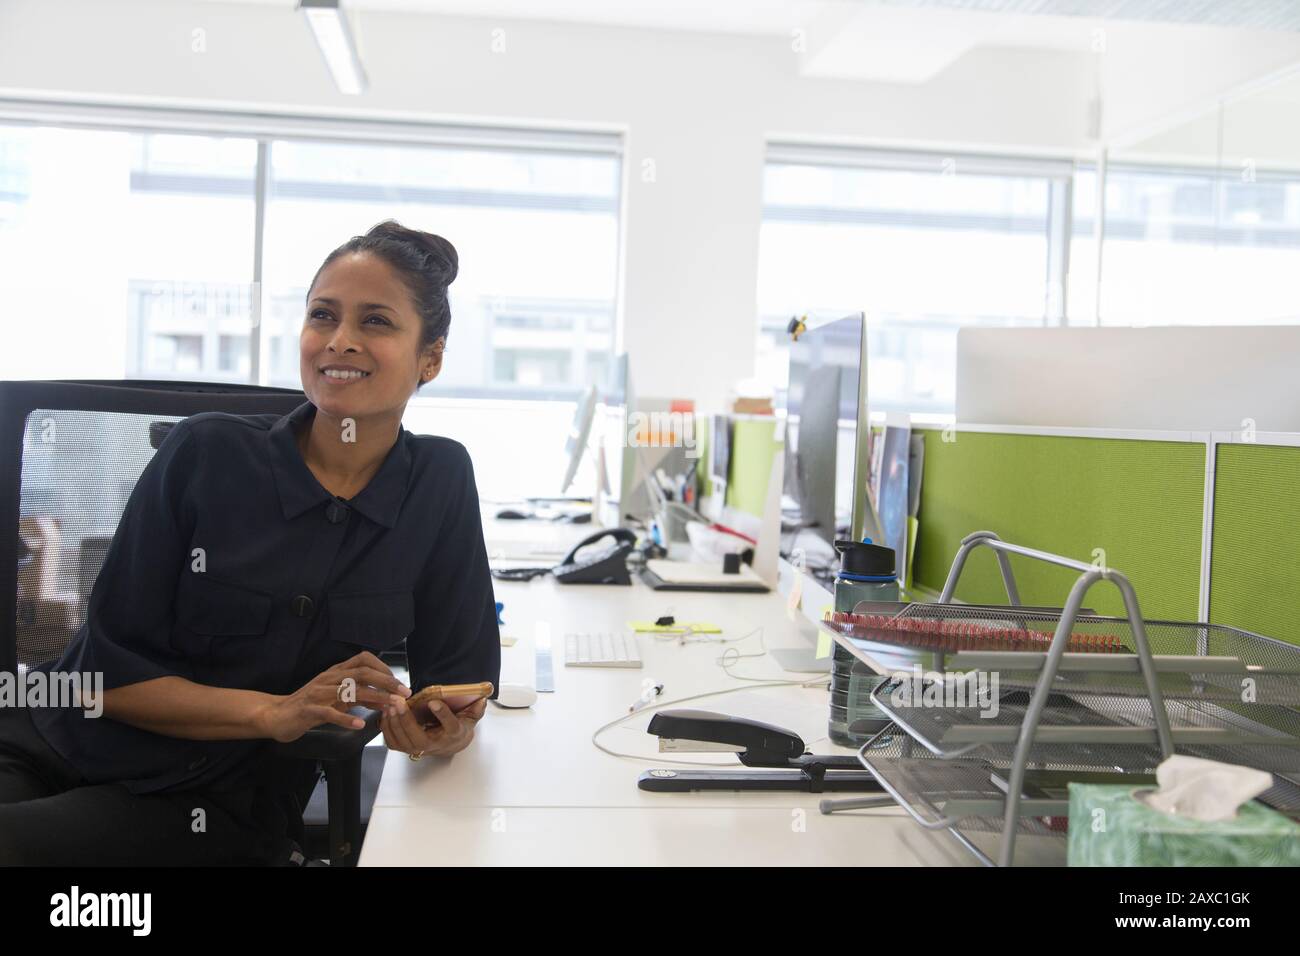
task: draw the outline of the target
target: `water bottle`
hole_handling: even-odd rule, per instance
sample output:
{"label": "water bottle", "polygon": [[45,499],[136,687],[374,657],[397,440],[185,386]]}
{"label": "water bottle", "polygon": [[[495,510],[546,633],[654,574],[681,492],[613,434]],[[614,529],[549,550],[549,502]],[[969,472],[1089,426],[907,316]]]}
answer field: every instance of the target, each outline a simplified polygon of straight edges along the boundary
{"label": "water bottle", "polygon": [[[885,679],[836,643],[833,650],[831,676],[831,697],[828,735],[833,742],[845,746],[858,747],[890,722],[890,718],[870,702],[870,694]],[[899,601],[899,589],[895,570],[896,556],[893,549],[875,544],[868,537],[859,542],[848,540],[836,540],[834,547],[842,556],[834,587],[835,611],[852,612],[860,601]]]}

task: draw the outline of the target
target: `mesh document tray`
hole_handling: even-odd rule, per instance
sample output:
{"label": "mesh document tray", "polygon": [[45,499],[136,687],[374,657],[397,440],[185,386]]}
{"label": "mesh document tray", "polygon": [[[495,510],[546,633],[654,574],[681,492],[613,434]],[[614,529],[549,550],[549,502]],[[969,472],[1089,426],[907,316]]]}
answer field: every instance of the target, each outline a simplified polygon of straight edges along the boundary
{"label": "mesh document tray", "polygon": [[[1300,647],[1222,625],[1144,620],[1130,581],[1121,573],[1001,541],[992,532],[977,532],[964,540],[938,604],[860,603],[853,612],[829,612],[822,624],[847,651],[886,679],[873,690],[870,701],[893,722],[859,749],[859,758],[900,805],[926,828],[947,827],[986,863],[993,856],[973,844],[969,833],[999,833],[998,862],[1007,866],[1016,860],[1018,835],[1063,833],[1069,781],[1130,783],[1151,778],[1157,766],[1174,753],[1268,770],[1274,783],[1259,799],[1290,816],[1300,816]],[[1010,553],[1070,568],[1080,574],[1061,609],[1022,607],[1008,559]],[[1010,606],[964,606],[950,603],[967,555],[978,545],[995,551],[1007,589]],[[1102,580],[1115,584],[1124,600],[1126,617],[1106,617],[1081,610],[1087,591]]]}
{"label": "mesh document tray", "polygon": [[[947,760],[926,749],[898,724],[890,724],[859,750],[859,759],[895,801],[926,829],[947,829],[984,863],[992,863],[1006,829],[1005,800],[1011,763],[1008,755],[994,754],[988,759],[973,755]],[[1068,782],[1154,786],[1154,774],[1034,761],[1027,768],[1015,828],[1017,836],[1036,838],[1029,842],[1017,840],[1015,862],[1064,863],[1068,830]],[[1257,799],[1293,817],[1300,811],[1300,784],[1275,775],[1275,785]]]}
{"label": "mesh document tray", "polygon": [[[837,615],[823,626],[847,638],[871,660],[889,660],[900,674],[900,650],[912,656],[912,676],[885,681],[872,695],[872,702],[936,756],[978,758],[1006,764],[1011,760],[1059,613],[1044,610],[911,604],[894,615]],[[1300,806],[1291,793],[1291,782],[1300,780],[1300,714],[1293,705],[1300,700],[1300,648],[1226,626],[1157,621],[1145,622],[1164,706],[1178,753],[1269,770],[1278,780],[1277,808],[1296,814]],[[1161,761],[1150,697],[1136,662],[1131,625],[1124,619],[1080,614],[1071,630],[1073,651],[1064,655],[1039,721],[1030,757],[1035,766],[1150,774]],[[944,707],[927,706],[925,700],[900,700],[899,691],[914,683],[920,667],[923,686],[947,685]],[[965,668],[997,672],[996,707],[991,707],[987,680],[981,700],[978,684],[959,685]],[[1243,681],[1249,681],[1249,700],[1243,700]]]}
{"label": "mesh document tray", "polygon": [[[991,863],[1004,829],[1005,769],[982,759],[941,759],[914,742],[903,728],[891,724],[872,738],[859,752],[859,759],[896,803],[927,829],[948,829],[985,863]],[[1036,863],[1063,863],[1066,851],[1064,839],[1068,831],[1068,802],[1030,790],[1022,804],[1016,827],[1018,836],[1035,839],[1018,843],[1021,857],[1032,853]]]}
{"label": "mesh document tray", "polygon": [[[942,604],[907,604],[894,614],[840,613],[829,615],[821,624],[859,658],[885,676],[918,667],[924,670],[962,670],[964,665],[998,669],[1001,688],[1037,686],[1045,653],[1062,614],[1057,610]],[[1163,695],[1240,703],[1247,688],[1251,702],[1300,706],[1300,647],[1224,625],[1149,620],[1144,622],[1151,653],[1158,658],[1158,682]],[[1080,614],[1076,617],[1062,665],[1052,682],[1055,690],[1147,696],[1148,690],[1136,663],[1136,651],[1131,624],[1124,618]],[[1097,661],[1099,656],[1127,659],[1118,661]]]}
{"label": "mesh document tray", "polygon": [[[1163,759],[1156,740],[1150,701],[1141,697],[1068,693],[1050,695],[1037,725],[1029,765],[1042,769],[1152,774]],[[1165,704],[1178,753],[1263,769],[1275,774],[1277,810],[1300,814],[1300,796],[1293,783],[1300,780],[1300,714],[1286,707],[1236,704],[1236,711],[1214,702],[1167,699]],[[923,748],[937,757],[981,759],[995,766],[1010,766],[1029,704],[1029,693],[1020,689],[1001,693],[995,709],[914,706],[890,700],[894,682],[887,682],[873,696],[873,701]]]}

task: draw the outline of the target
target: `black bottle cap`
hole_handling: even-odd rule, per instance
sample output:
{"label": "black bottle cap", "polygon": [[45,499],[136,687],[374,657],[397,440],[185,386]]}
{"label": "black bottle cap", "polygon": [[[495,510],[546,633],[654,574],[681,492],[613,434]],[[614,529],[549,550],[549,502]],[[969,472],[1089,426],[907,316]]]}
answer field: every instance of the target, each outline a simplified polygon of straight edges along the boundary
{"label": "black bottle cap", "polygon": [[850,574],[868,576],[892,576],[895,572],[896,555],[893,549],[872,543],[869,539],[861,542],[844,539],[835,540],[834,548],[841,556],[841,571]]}

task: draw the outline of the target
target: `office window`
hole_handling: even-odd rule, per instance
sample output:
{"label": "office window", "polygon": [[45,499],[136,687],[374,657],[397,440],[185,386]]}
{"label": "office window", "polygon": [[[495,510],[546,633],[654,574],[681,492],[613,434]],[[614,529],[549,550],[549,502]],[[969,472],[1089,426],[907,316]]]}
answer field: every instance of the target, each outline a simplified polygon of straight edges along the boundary
{"label": "office window", "polygon": [[0,376],[11,378],[103,377],[224,378],[217,335],[249,335],[251,314],[249,282],[253,253],[255,142],[251,139],[45,127],[0,126],[0,283],[0,295],[6,303],[6,329],[13,337],[0,358]]}
{"label": "office window", "polygon": [[[148,110],[92,120],[99,128],[86,128],[82,112],[68,118],[52,105],[49,125],[0,125],[0,293],[13,314],[32,319],[6,324],[13,338],[0,361],[0,377],[178,378],[300,386],[298,346],[308,284],[327,253],[389,217],[448,238],[460,252],[461,272],[451,288],[452,328],[439,396],[571,399],[610,367],[617,274],[620,167],[617,137],[546,132],[345,124],[352,141],[307,136],[205,135],[151,130]],[[264,118],[194,115],[194,123],[238,130],[265,127]],[[264,161],[267,184],[260,263],[256,262],[259,172]],[[398,135],[448,144],[394,144]],[[312,120],[308,129],[342,129]]]}
{"label": "office window", "polygon": [[308,283],[325,256],[338,245],[387,217],[445,237],[458,249],[461,271],[450,289],[452,327],[437,390],[441,396],[563,398],[576,396],[608,362],[585,360],[589,350],[608,355],[614,347],[613,324],[617,267],[619,166],[617,157],[448,147],[362,145],[277,140],[271,144],[271,172],[266,235],[266,283],[271,305],[263,326],[272,362],[266,370],[270,384],[300,384],[297,347]]}
{"label": "office window", "polygon": [[30,195],[31,181],[31,137],[26,130],[13,129],[7,132],[0,128],[0,232],[16,223]]}
{"label": "office window", "polygon": [[887,155],[869,153],[861,164],[770,158],[765,171],[759,271],[760,375],[783,386],[786,372],[786,323],[796,314],[824,320],[863,311],[868,314],[869,401],[872,411],[951,413],[955,402],[955,335],[960,326],[1040,326],[1048,320],[1054,196],[1068,184],[1068,168],[1000,170],[986,161],[968,164],[961,158],[906,156],[892,169]]}
{"label": "office window", "polygon": [[493,383],[501,392],[512,389],[546,391],[559,382],[605,387],[614,338],[612,303],[605,301],[528,300],[513,298],[492,298],[483,303],[489,322],[488,346],[493,360]]}
{"label": "office window", "polygon": [[[1199,169],[1111,164],[1107,170],[1100,320],[1102,325],[1277,324],[1300,321],[1300,298],[1296,293],[1296,276],[1300,274],[1300,174],[1285,175],[1260,171]],[[1096,170],[1082,167],[1076,175],[1071,272],[1080,279],[1070,283],[1070,322],[1094,325]]]}

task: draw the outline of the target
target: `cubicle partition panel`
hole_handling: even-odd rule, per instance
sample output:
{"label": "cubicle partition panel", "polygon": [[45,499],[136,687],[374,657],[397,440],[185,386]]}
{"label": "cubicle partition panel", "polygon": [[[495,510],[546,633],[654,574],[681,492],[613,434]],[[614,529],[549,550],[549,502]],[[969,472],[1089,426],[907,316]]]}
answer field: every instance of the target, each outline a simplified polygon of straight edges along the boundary
{"label": "cubicle partition panel", "polygon": [[1267,434],[1216,433],[1214,447],[1213,525],[1209,597],[1209,621],[1239,627],[1300,645],[1300,487],[1300,435],[1271,433]]}
{"label": "cubicle partition panel", "polygon": [[[768,490],[767,486],[772,465],[772,456],[778,446],[775,417],[770,416],[735,416],[731,455],[731,471],[734,479],[727,489],[726,502],[729,506],[754,517],[762,517]],[[736,476],[744,476],[745,480],[737,480]]]}
{"label": "cubicle partition panel", "polygon": [[[914,428],[925,440],[924,467],[913,582],[928,590],[940,591],[962,538],[976,530],[992,530],[1008,541],[1114,567],[1130,576],[1147,617],[1186,620],[1200,619],[1209,433],[1112,432],[1108,430],[1067,431],[1032,428],[958,426],[954,429]],[[1024,602],[1060,606],[1078,574],[1063,569],[1015,557],[1011,558]],[[1003,602],[1006,594],[992,552],[976,552],[963,576],[956,597],[967,602]],[[1118,592],[1099,587],[1089,594],[1089,604],[1102,613],[1123,613]]]}

